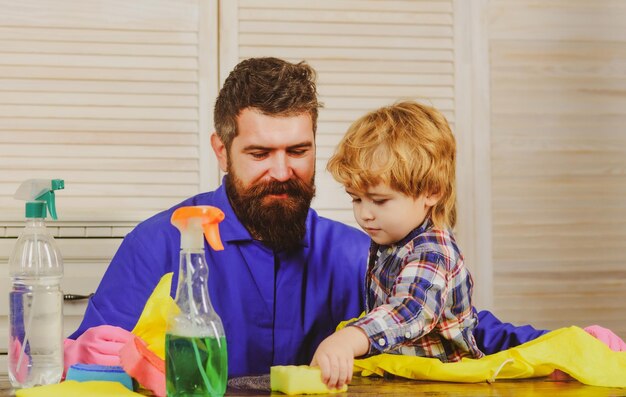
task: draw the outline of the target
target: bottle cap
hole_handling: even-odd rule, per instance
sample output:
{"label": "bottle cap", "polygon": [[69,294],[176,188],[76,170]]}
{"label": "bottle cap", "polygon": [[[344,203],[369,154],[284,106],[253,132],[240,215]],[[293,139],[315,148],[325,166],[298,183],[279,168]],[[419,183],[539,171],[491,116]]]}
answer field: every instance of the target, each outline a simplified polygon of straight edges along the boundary
{"label": "bottle cap", "polygon": [[28,218],[46,218],[48,210],[53,219],[57,219],[54,190],[64,189],[64,180],[60,179],[31,179],[23,182],[14,195],[14,198],[27,201],[24,215]]}
{"label": "bottle cap", "polygon": [[25,218],[46,218],[47,215],[46,204],[45,202],[27,202],[25,206]]}
{"label": "bottle cap", "polygon": [[171,222],[181,233],[181,249],[204,249],[203,236],[214,250],[219,251],[224,249],[219,233],[218,225],[225,217],[224,213],[217,207],[209,206],[189,206],[176,209],[172,215]]}

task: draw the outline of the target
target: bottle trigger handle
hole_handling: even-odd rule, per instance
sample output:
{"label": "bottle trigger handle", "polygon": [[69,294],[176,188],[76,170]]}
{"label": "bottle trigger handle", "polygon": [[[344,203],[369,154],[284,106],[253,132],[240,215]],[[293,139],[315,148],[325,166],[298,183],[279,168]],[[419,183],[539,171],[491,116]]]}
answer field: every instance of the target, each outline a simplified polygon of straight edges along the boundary
{"label": "bottle trigger handle", "polygon": [[224,250],[224,247],[221,240],[219,232],[218,223],[207,223],[203,225],[204,235],[208,243],[215,251],[219,251]]}

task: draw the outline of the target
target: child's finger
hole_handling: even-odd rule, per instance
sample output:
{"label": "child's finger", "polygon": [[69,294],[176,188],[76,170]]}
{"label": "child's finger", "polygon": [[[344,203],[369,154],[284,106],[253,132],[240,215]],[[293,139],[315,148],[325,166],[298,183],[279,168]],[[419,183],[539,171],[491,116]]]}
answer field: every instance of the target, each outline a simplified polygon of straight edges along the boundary
{"label": "child's finger", "polygon": [[337,385],[337,389],[341,388],[347,383],[348,379],[347,360],[343,357],[339,362],[338,378]]}
{"label": "child's finger", "polygon": [[330,388],[337,388],[337,384],[339,377],[339,373],[340,367],[339,362],[337,356],[333,355],[333,356],[329,357],[329,377],[327,382],[327,386]]}
{"label": "child's finger", "polygon": [[347,382],[345,383],[350,383],[352,380],[353,375],[354,359],[353,357],[348,357],[347,364],[348,373]]}
{"label": "child's finger", "polygon": [[326,355],[322,355],[317,358],[316,363],[319,367],[321,372],[321,379],[323,383],[328,384],[328,381],[330,377],[330,364],[327,356]]}

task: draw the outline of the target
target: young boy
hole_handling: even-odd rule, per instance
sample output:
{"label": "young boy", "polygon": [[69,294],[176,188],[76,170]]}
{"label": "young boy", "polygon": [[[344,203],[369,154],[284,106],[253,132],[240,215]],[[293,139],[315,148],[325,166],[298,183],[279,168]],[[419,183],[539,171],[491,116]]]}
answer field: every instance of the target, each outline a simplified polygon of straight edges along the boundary
{"label": "young boy", "polygon": [[317,349],[310,365],[320,366],[323,381],[330,387],[340,388],[351,380],[354,357],[383,353],[434,357],[446,362],[458,361],[463,357],[479,358],[483,356],[471,333],[478,321],[472,305],[472,280],[451,230],[455,224],[455,139],[444,116],[433,108],[413,102],[402,102],[369,113],[352,124],[328,164],[328,169],[335,179],[344,185],[352,200],[355,219],[372,240],[366,281],[367,314],[325,339]]}

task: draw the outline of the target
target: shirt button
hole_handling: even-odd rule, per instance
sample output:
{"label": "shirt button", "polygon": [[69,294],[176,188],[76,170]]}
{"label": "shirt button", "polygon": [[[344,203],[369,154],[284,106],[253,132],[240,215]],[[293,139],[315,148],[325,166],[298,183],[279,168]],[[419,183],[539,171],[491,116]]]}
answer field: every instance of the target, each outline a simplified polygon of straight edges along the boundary
{"label": "shirt button", "polygon": [[385,346],[386,342],[384,338],[380,338],[378,341],[378,344],[381,346]]}
{"label": "shirt button", "polygon": [[412,338],[411,337],[411,336],[410,332],[406,332],[405,334],[405,338],[408,339]]}

